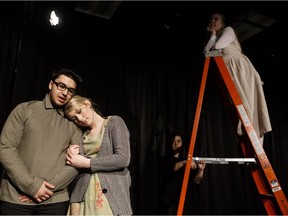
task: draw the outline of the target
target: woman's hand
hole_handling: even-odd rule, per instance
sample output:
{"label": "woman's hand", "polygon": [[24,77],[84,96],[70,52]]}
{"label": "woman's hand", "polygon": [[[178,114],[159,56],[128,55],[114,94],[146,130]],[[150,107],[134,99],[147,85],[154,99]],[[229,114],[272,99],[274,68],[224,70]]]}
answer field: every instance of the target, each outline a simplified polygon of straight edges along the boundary
{"label": "woman's hand", "polygon": [[216,35],[216,31],[212,25],[210,25],[207,27],[207,31],[211,33],[212,35]]}
{"label": "woman's hand", "polygon": [[79,145],[75,144],[72,144],[72,146],[71,144],[67,150],[67,155],[68,153],[73,154],[80,154],[80,149]]}
{"label": "woman's hand", "polygon": [[191,165],[191,169],[194,169],[192,170],[197,169],[197,165],[192,159]]}
{"label": "woman's hand", "polygon": [[67,151],[66,162],[67,164],[72,166],[76,168],[90,168],[90,159],[83,156],[79,154],[75,154],[68,152]]}
{"label": "woman's hand", "polygon": [[200,160],[198,163],[198,166],[199,170],[204,170],[206,165],[205,161],[204,160]]}

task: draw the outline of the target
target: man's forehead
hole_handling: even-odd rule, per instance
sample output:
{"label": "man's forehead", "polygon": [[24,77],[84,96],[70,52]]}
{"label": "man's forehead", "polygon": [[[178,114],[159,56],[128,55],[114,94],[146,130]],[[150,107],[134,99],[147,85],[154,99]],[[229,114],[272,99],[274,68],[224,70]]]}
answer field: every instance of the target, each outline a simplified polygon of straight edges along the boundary
{"label": "man's forehead", "polygon": [[61,82],[67,85],[71,85],[69,86],[68,87],[72,86],[70,87],[74,87],[76,86],[76,82],[71,78],[65,75],[61,74],[57,79],[56,77],[56,81]]}

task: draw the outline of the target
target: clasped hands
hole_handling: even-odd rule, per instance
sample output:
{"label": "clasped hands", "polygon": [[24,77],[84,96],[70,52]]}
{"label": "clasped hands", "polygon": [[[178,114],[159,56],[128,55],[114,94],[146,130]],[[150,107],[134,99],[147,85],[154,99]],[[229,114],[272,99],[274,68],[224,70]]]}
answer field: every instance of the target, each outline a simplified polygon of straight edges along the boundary
{"label": "clasped hands", "polygon": [[[44,181],[37,193],[32,197],[29,196],[24,194],[19,194],[18,199],[22,202],[30,203],[34,202],[36,203],[40,203],[47,200],[48,199],[54,194],[52,190],[56,187],[55,186],[45,181]],[[68,147],[67,154],[67,161],[66,163],[70,165],[74,162],[72,161],[71,160],[71,156],[75,154],[76,155],[80,154],[79,153],[79,146],[77,145],[71,145],[69,149]],[[70,153],[70,157],[69,155]]]}
{"label": "clasped hands", "polygon": [[55,186],[45,181],[44,181],[37,193],[35,194],[33,198],[23,194],[19,194],[19,195],[18,199],[22,202],[31,203],[33,202],[40,203],[47,200],[48,199],[54,194],[52,190],[56,187]]}
{"label": "clasped hands", "polygon": [[[55,187],[55,186],[45,181],[44,181],[37,193],[32,197],[29,196],[24,194],[19,194],[18,199],[22,202],[30,203],[34,202],[39,203],[43,202],[50,198],[53,194],[53,191],[52,191]],[[81,167],[81,162],[84,159],[82,158],[87,159],[78,153],[80,153],[79,149],[79,145],[72,145],[67,149],[67,153],[66,162],[68,165],[74,165],[72,166],[79,164],[78,166]]]}

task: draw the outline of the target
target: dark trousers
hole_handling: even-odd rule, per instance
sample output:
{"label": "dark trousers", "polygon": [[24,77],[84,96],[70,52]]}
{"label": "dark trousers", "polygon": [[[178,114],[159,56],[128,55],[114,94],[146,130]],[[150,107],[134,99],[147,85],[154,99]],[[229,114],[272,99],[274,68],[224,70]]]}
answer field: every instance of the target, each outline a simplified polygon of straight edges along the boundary
{"label": "dark trousers", "polygon": [[0,202],[0,214],[3,215],[67,215],[68,207],[69,205],[68,201],[66,202],[57,203],[53,204],[30,205],[22,205],[9,203],[1,201]]}

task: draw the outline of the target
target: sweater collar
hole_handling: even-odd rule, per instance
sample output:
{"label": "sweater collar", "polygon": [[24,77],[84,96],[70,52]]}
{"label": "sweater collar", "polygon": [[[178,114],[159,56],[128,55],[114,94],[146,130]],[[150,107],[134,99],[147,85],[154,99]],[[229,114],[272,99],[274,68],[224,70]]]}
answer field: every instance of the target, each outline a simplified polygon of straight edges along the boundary
{"label": "sweater collar", "polygon": [[53,104],[52,104],[50,99],[50,95],[51,94],[47,93],[43,101],[46,109],[54,109],[62,116],[64,116],[64,112],[63,108],[54,108]]}

